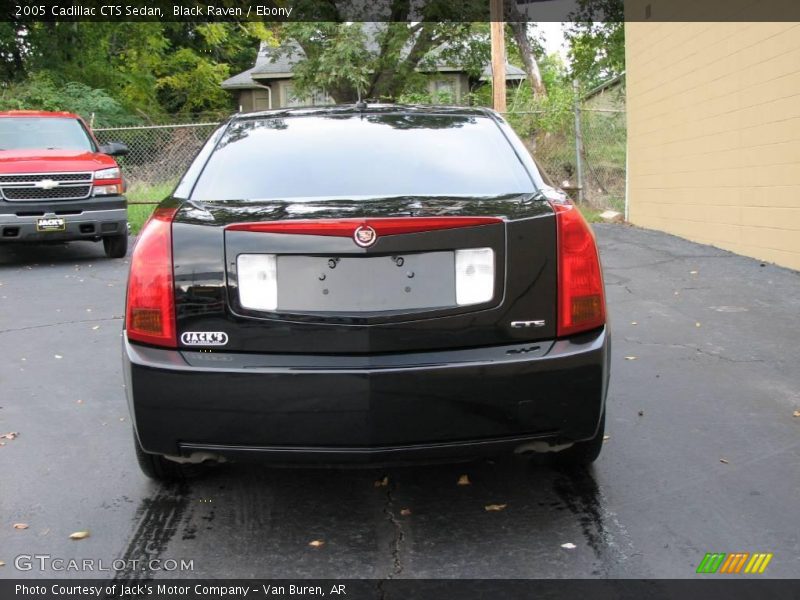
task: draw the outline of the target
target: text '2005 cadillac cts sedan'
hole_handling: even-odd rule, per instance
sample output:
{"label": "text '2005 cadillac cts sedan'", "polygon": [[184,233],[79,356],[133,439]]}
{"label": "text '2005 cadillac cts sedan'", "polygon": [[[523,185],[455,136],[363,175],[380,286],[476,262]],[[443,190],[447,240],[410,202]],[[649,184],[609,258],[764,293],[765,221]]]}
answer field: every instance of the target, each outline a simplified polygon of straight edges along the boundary
{"label": "text '2005 cadillac cts sedan'", "polygon": [[560,463],[579,465],[594,461],[602,448],[609,355],[603,280],[594,236],[578,210],[560,192],[549,186],[519,139],[499,115],[486,109],[365,105],[263,112],[236,116],[211,136],[170,198],[163,202],[143,229],[133,253],[128,287],[124,342],[124,368],[138,459],[145,474],[158,479],[181,477],[183,464],[248,456],[279,462],[333,463],[462,458],[489,454],[551,451]]}

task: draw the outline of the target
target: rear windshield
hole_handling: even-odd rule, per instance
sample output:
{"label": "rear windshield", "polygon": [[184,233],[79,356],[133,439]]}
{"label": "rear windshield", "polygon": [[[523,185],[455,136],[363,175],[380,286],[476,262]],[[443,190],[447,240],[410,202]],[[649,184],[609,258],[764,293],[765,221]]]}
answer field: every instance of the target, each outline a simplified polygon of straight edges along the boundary
{"label": "rear windshield", "polygon": [[0,150],[56,149],[61,150],[94,151],[93,144],[86,131],[78,120],[71,118],[63,118],[9,117],[0,119]]}
{"label": "rear windshield", "polygon": [[235,122],[224,134],[197,182],[192,197],[199,200],[260,200],[285,198],[431,196],[492,196],[535,191],[532,181],[513,149],[493,120],[487,117],[451,115],[373,114],[361,115],[294,116],[286,118],[255,118]]}

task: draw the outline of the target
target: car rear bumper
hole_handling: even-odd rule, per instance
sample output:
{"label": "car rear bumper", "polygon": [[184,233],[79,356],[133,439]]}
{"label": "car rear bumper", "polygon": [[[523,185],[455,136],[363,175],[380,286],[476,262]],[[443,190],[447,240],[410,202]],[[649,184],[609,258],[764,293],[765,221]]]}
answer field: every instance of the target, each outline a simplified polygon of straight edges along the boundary
{"label": "car rear bumper", "polygon": [[[0,202],[0,242],[28,242],[90,240],[112,235],[127,234],[127,211],[125,197],[101,197],[78,201],[56,202]],[[64,218],[64,231],[39,231],[37,227],[38,220],[44,218]]]}
{"label": "car rear bumper", "polygon": [[544,440],[557,445],[594,437],[604,408],[608,379],[609,339],[605,329],[567,339],[497,347],[397,355],[349,356],[250,355],[219,352],[207,353],[157,349],[124,342],[124,370],[128,402],[141,445],[146,452],[183,456],[199,451],[238,456],[257,456],[280,462],[362,462],[459,457],[510,452],[526,443]]}

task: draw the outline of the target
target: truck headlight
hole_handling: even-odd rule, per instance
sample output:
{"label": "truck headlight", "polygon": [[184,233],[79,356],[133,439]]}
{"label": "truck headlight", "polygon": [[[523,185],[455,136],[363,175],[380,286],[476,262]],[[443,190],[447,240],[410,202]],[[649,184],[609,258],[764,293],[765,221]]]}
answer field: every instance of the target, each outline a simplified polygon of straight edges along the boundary
{"label": "truck headlight", "polygon": [[121,171],[119,167],[109,168],[95,171],[94,176],[95,181],[100,180],[117,180],[121,179]]}

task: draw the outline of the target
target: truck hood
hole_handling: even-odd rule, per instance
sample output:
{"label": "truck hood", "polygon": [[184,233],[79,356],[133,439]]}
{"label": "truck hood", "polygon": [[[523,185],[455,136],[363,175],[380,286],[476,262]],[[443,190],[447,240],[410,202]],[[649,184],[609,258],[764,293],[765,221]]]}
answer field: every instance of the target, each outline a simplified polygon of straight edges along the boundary
{"label": "truck hood", "polygon": [[116,161],[109,156],[99,153],[80,151],[56,150],[34,149],[36,150],[0,150],[0,173],[45,173],[62,172],[93,171],[117,166]]}

